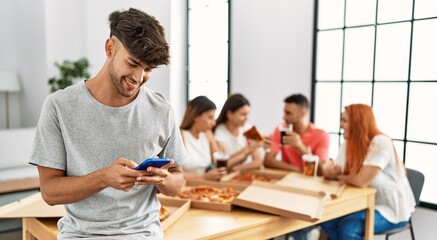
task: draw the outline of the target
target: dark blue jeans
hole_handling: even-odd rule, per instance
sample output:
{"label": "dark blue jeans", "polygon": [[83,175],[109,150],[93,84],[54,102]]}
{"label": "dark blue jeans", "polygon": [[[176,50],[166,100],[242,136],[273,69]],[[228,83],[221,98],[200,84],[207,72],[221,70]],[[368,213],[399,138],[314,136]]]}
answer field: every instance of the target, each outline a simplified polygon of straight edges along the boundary
{"label": "dark blue jeans", "polygon": [[286,236],[290,236],[293,237],[294,240],[307,240],[307,236],[310,231],[316,227],[309,227],[293,232],[290,233]]}
{"label": "dark blue jeans", "polygon": [[[358,212],[342,217],[320,224],[321,228],[329,238],[331,240],[363,240],[364,236],[365,219],[366,215],[365,210]],[[395,224],[391,223],[384,218],[378,211],[375,211],[374,230],[375,233],[379,233],[404,226],[409,222],[406,221]]]}

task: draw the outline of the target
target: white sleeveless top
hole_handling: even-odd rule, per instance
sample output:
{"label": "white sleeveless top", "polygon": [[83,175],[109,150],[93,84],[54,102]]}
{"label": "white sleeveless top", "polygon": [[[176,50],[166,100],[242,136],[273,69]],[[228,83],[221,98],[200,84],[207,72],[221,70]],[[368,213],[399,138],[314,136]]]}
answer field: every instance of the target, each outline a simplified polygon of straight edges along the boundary
{"label": "white sleeveless top", "polygon": [[181,130],[182,135],[184,140],[185,146],[189,161],[185,162],[182,166],[185,172],[196,173],[204,173],[207,167],[212,163],[210,145],[207,137],[204,132],[199,133],[199,138],[195,138],[189,130]]}

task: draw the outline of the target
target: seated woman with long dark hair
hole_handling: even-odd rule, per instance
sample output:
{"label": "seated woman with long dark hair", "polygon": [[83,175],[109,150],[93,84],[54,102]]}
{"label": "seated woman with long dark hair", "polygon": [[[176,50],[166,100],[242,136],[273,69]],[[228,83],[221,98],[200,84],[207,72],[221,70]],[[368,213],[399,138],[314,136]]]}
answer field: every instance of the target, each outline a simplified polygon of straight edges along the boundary
{"label": "seated woman with long dark hair", "polygon": [[214,168],[212,158],[213,153],[219,151],[219,146],[213,135],[212,130],[216,122],[214,117],[216,109],[216,105],[205,96],[198,96],[190,101],[187,106],[180,128],[184,144],[188,155],[189,161],[183,164],[184,176],[186,178],[199,178],[207,180],[218,180],[227,173],[227,169],[225,167],[219,168]]}

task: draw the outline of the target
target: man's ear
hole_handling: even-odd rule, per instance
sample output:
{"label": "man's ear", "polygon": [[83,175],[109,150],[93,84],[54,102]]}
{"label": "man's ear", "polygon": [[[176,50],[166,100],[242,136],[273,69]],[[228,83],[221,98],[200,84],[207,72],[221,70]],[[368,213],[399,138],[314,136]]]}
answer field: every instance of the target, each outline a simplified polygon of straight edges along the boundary
{"label": "man's ear", "polygon": [[306,116],[308,112],[308,108],[302,107],[301,106],[301,111],[300,112],[301,116],[299,117],[306,117]]}
{"label": "man's ear", "polygon": [[114,51],[115,47],[115,43],[113,39],[110,38],[106,40],[105,47],[106,56],[109,58],[112,58]]}

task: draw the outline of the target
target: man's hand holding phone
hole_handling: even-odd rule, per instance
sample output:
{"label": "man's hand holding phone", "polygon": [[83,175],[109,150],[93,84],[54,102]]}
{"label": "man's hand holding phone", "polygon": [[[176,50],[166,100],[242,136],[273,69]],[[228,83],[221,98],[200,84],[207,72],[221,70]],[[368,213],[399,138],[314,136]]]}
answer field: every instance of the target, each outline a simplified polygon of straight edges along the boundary
{"label": "man's hand holding phone", "polygon": [[149,166],[157,168],[160,168],[169,163],[171,161],[167,158],[148,158],[139,165],[133,169],[138,170],[147,170],[147,169]]}
{"label": "man's hand holding phone", "polygon": [[120,158],[115,161],[109,166],[101,170],[101,179],[103,183],[103,187],[110,187],[127,192],[134,186],[137,177],[141,176],[140,172],[133,170],[137,165],[134,161],[124,158]]}
{"label": "man's hand holding phone", "polygon": [[135,185],[143,185],[158,184],[163,182],[166,177],[170,174],[168,170],[174,163],[174,160],[165,158],[149,158],[142,163],[133,169],[135,169],[142,173],[142,175],[136,178]]}

